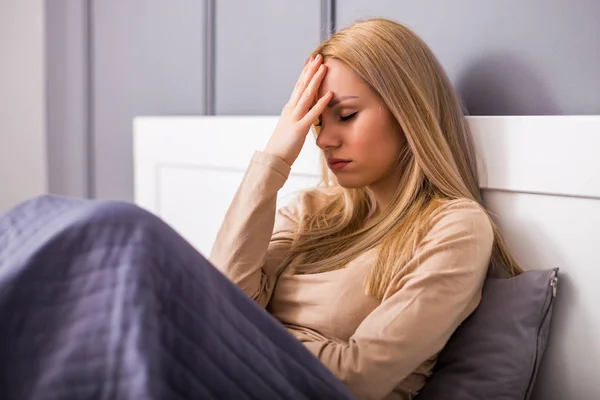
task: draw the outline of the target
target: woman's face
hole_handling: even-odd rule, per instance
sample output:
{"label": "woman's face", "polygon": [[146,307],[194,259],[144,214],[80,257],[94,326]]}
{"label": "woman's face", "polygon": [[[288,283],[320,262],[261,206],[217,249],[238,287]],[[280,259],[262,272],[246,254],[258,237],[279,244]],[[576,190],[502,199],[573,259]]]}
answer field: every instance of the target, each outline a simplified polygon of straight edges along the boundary
{"label": "woman's face", "polygon": [[399,182],[401,173],[398,163],[398,157],[406,144],[405,139],[397,122],[376,92],[342,61],[335,59],[328,59],[325,63],[328,67],[326,75],[319,89],[318,97],[322,96],[330,89],[334,95],[320,118],[320,131],[316,139],[317,144],[325,154],[330,169],[337,178],[340,185],[349,188],[369,187],[375,192],[379,191],[394,192]]}

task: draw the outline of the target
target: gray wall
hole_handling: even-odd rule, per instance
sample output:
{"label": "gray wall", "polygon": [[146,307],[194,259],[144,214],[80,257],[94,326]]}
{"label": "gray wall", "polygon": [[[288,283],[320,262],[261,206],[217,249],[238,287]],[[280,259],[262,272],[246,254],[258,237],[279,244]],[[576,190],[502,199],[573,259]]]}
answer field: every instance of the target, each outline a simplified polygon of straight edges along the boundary
{"label": "gray wall", "polygon": [[50,192],[75,196],[133,200],[132,120],[136,115],[198,115],[204,113],[204,22],[205,2],[196,0],[161,1],[133,0],[88,0],[77,2],[69,0],[47,0],[47,46],[49,101],[48,136],[53,144],[49,147],[50,169]]}
{"label": "gray wall", "polygon": [[445,67],[456,87],[461,93],[472,115],[519,115],[600,114],[600,2],[593,0],[514,0],[492,1],[468,0],[441,1],[437,0],[402,1],[386,0],[353,1],[339,1],[337,24],[343,27],[358,18],[373,16],[384,16],[393,18],[406,24],[418,33],[431,47]]}
{"label": "gray wall", "polygon": [[47,191],[47,169],[45,124],[46,112],[44,104],[44,6],[41,2],[30,0],[0,0],[0,213],[20,201]]}
{"label": "gray wall", "polygon": [[307,56],[320,42],[320,0],[306,0],[293,2],[277,0],[242,1],[238,0],[218,0],[216,10],[216,58],[215,71],[216,85],[215,89],[216,113],[221,115],[244,114],[279,114],[290,93],[290,86],[295,83]]}
{"label": "gray wall", "polygon": [[[361,0],[284,2],[277,0],[218,0],[214,2],[206,0],[89,0],[82,2],[48,0],[48,31],[53,32],[48,44],[50,98],[55,104],[50,109],[49,121],[51,190],[59,193],[129,200],[133,199],[132,120],[136,115],[278,114],[300,70],[302,61],[324,35],[324,23],[331,14],[336,26],[344,26],[360,17],[387,16],[408,24],[430,44],[466,101],[470,113],[475,115],[540,114],[600,114],[600,2],[592,0],[555,0],[551,2],[543,0],[484,2],[478,0],[434,1]],[[335,13],[323,12],[330,3],[335,3]]]}
{"label": "gray wall", "polygon": [[46,5],[45,43],[47,56],[46,73],[47,88],[46,99],[47,117],[46,124],[48,148],[49,188],[51,192],[70,196],[87,197],[92,183],[91,175],[90,140],[88,98],[89,61],[88,52],[87,10],[85,1],[57,0],[49,0]]}

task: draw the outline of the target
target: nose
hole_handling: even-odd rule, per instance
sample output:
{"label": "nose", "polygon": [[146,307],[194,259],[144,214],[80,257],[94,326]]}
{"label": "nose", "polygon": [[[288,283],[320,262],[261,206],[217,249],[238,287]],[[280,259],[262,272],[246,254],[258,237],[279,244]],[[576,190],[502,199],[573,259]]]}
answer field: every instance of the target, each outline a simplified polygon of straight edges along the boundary
{"label": "nose", "polygon": [[322,126],[317,136],[316,141],[317,146],[323,150],[340,147],[342,143],[341,136],[334,129]]}

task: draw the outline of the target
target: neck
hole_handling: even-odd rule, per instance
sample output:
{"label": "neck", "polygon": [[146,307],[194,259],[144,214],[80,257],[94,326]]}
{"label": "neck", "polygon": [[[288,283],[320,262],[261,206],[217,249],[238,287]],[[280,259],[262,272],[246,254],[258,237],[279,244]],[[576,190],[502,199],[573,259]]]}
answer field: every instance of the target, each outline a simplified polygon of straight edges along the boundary
{"label": "neck", "polygon": [[398,171],[397,173],[389,176],[369,186],[369,189],[373,195],[376,203],[376,208],[370,219],[376,218],[377,217],[387,210],[392,201],[400,181],[400,172]]}

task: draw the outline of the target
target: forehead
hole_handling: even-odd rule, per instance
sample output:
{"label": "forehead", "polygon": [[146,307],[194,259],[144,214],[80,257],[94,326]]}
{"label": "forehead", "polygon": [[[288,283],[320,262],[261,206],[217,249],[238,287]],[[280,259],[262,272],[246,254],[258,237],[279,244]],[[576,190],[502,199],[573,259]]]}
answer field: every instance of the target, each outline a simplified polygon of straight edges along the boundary
{"label": "forehead", "polygon": [[357,75],[354,71],[343,62],[337,59],[329,59],[324,63],[327,67],[327,72],[320,86],[320,92],[324,93],[329,90],[334,91],[334,96],[339,95],[344,95],[353,92],[352,94],[358,95],[370,90],[370,89],[364,80]]}

